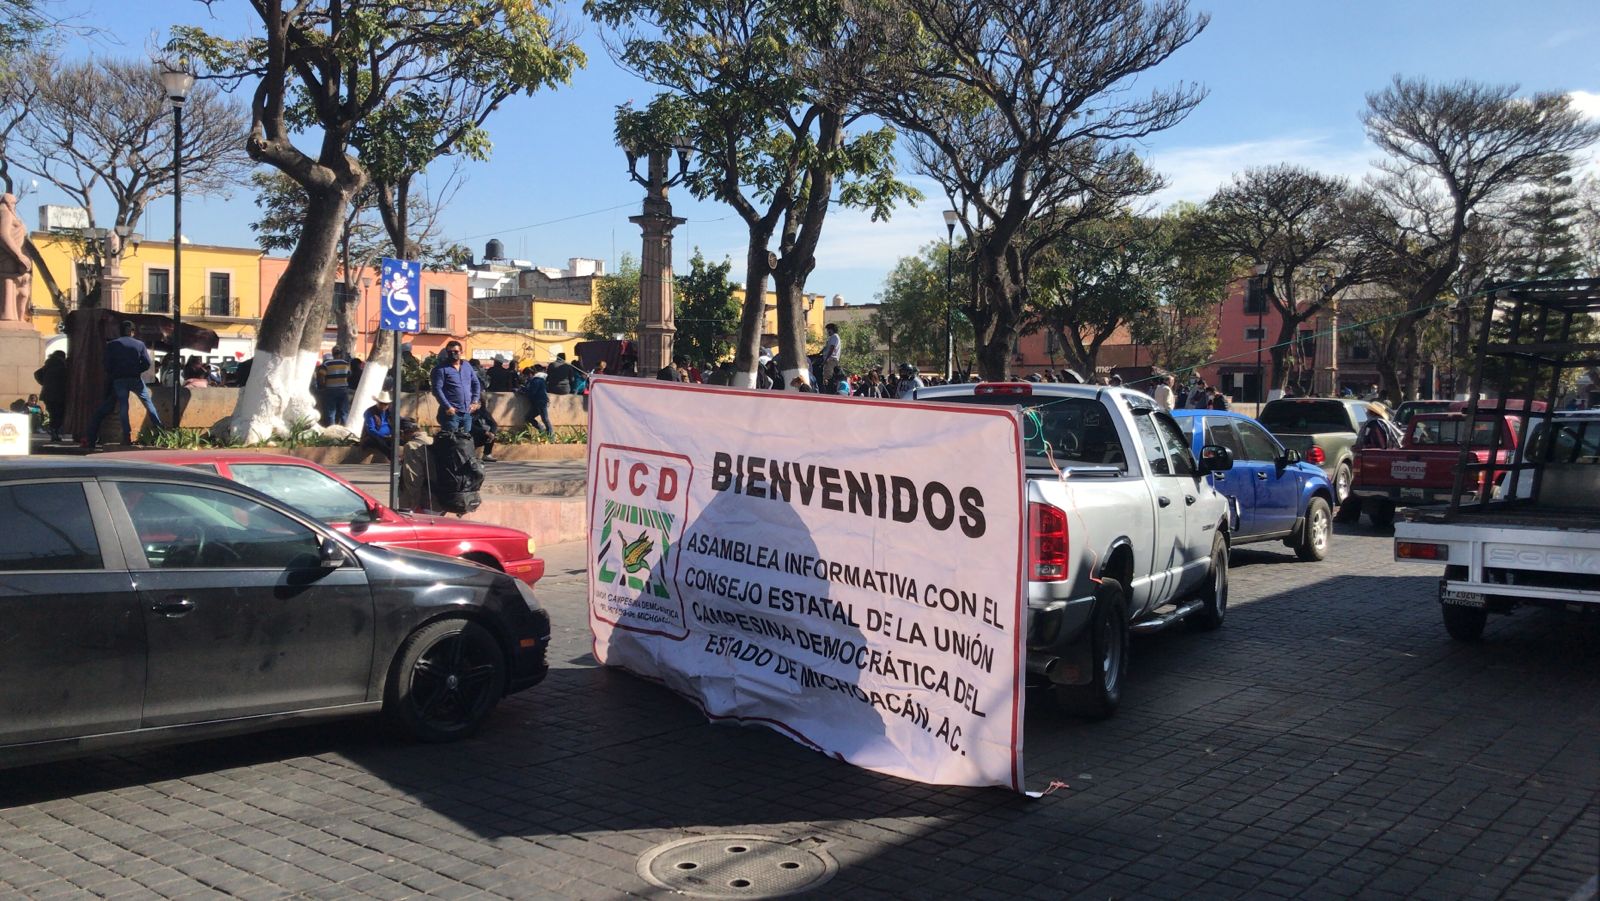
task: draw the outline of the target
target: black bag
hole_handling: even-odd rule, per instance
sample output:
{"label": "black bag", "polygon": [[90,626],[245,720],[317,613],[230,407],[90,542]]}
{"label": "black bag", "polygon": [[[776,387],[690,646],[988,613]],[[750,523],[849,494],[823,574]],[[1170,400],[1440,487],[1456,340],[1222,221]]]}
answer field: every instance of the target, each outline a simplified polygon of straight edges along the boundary
{"label": "black bag", "polygon": [[430,450],[430,489],[436,505],[441,511],[463,514],[475,511],[481,504],[480,490],[485,472],[477,458],[471,433],[447,430],[443,430],[435,435]]}

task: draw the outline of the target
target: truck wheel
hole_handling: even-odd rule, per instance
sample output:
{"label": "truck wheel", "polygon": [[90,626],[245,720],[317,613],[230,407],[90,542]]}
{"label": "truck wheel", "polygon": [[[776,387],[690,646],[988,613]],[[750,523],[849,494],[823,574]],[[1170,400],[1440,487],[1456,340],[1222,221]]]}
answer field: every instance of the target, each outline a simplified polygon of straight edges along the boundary
{"label": "truck wheel", "polygon": [[1353,481],[1353,473],[1349,462],[1342,462],[1337,468],[1333,485],[1335,502],[1341,504],[1350,496],[1350,492]]}
{"label": "truck wheel", "polygon": [[1207,580],[1207,584],[1199,596],[1203,606],[1188,617],[1192,628],[1201,631],[1213,631],[1221,626],[1226,614],[1228,595],[1228,567],[1229,551],[1227,542],[1223,535],[1219,534],[1214,537],[1212,553],[1212,567]]}
{"label": "truck wheel", "polygon": [[1305,523],[1300,540],[1295,547],[1296,554],[1302,561],[1321,561],[1326,557],[1331,534],[1331,519],[1327,502],[1319,497],[1313,497],[1308,504],[1305,515]]}
{"label": "truck wheel", "polygon": [[1374,502],[1369,505],[1364,505],[1370,522],[1373,527],[1379,529],[1389,528],[1393,526],[1395,515],[1395,508],[1393,504],[1385,502]]}
{"label": "truck wheel", "polygon": [[412,634],[402,645],[395,659],[386,690],[384,712],[415,739],[426,742],[446,742],[468,737],[477,731],[503,694],[506,675],[505,655],[494,635],[482,626],[459,618],[434,622]]}
{"label": "truck wheel", "polygon": [[[1441,603],[1441,610],[1448,634],[1455,640],[1465,642],[1475,642],[1481,639],[1487,620],[1487,609],[1482,609]],[[1446,566],[1445,573],[1445,580],[1460,580],[1466,578],[1468,569],[1464,566]]]}
{"label": "truck wheel", "polygon": [[1337,504],[1337,511],[1334,518],[1337,523],[1352,523],[1358,521],[1362,511],[1363,503],[1360,497],[1350,496]]}
{"label": "truck wheel", "polygon": [[1083,639],[1092,642],[1093,671],[1090,683],[1082,686],[1056,685],[1053,689],[1058,708],[1065,714],[1093,719],[1104,719],[1114,713],[1120,701],[1120,693],[1127,666],[1128,632],[1127,613],[1122,586],[1114,579],[1106,578],[1101,581],[1088,634]]}

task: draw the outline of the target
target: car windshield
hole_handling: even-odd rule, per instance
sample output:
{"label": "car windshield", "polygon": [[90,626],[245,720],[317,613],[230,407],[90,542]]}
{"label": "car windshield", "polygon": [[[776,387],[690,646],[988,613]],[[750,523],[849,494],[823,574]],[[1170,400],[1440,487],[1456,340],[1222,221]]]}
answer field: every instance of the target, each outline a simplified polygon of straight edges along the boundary
{"label": "car windshield", "polygon": [[1269,431],[1303,434],[1333,432],[1352,432],[1351,417],[1343,403],[1336,401],[1307,401],[1291,400],[1270,402],[1262,411],[1259,420]]}
{"label": "car windshield", "polygon": [[230,464],[230,471],[235,481],[301,510],[323,523],[348,522],[368,515],[367,501],[342,482],[311,467],[291,464],[274,463],[270,464]]}
{"label": "car windshield", "polygon": [[1052,458],[1057,466],[1110,466],[1126,472],[1126,458],[1110,414],[1100,402],[1092,398],[1068,397],[1019,397],[1015,395],[959,395],[937,398],[938,402],[1020,407],[1023,414],[1023,440],[1027,466],[1031,468],[1049,468]]}

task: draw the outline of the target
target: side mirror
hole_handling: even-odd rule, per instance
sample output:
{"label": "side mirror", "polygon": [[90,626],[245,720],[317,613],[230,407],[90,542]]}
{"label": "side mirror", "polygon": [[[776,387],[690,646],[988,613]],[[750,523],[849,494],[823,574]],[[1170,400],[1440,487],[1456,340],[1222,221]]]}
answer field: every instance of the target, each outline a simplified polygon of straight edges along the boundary
{"label": "side mirror", "polygon": [[322,568],[333,569],[346,565],[349,561],[348,555],[344,548],[336,541],[331,538],[324,538],[319,549],[319,561]]}
{"label": "side mirror", "polygon": [[1201,447],[1200,470],[1205,473],[1210,473],[1226,471],[1233,468],[1234,462],[1230,450],[1222,445],[1207,444]]}
{"label": "side mirror", "polygon": [[1280,467],[1285,467],[1302,462],[1301,454],[1297,450],[1291,449],[1286,449],[1278,461]]}

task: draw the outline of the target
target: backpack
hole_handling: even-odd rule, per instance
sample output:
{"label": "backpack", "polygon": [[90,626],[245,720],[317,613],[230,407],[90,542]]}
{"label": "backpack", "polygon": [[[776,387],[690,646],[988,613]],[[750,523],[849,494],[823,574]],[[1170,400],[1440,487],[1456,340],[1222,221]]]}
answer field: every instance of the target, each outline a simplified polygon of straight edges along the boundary
{"label": "backpack", "polygon": [[471,432],[443,430],[436,434],[429,450],[431,467],[430,486],[435,504],[443,511],[465,515],[477,509],[481,503],[480,489],[484,478],[482,464],[477,458]]}

